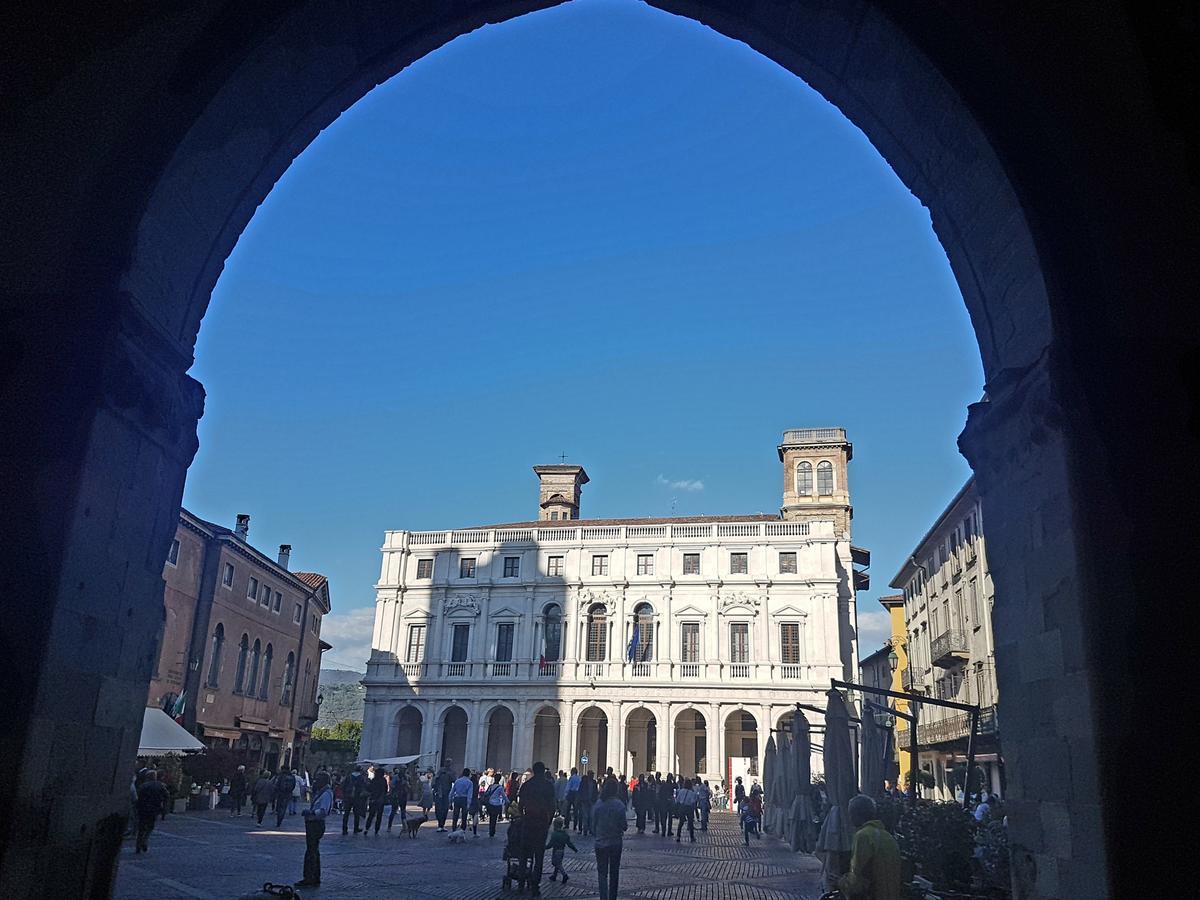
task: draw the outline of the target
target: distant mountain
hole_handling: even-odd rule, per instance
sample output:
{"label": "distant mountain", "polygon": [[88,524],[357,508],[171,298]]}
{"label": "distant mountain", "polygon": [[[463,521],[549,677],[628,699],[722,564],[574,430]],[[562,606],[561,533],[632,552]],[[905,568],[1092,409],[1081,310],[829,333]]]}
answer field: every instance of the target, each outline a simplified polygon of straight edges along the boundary
{"label": "distant mountain", "polygon": [[340,669],[331,669],[321,668],[319,681],[322,688],[328,685],[356,684],[364,677],[363,673],[350,670]]}
{"label": "distant mountain", "polygon": [[364,709],[365,687],[359,683],[363,677],[362,673],[341,669],[322,669],[320,673],[320,691],[323,697],[317,725],[332,728],[338,721],[349,721],[362,722]]}

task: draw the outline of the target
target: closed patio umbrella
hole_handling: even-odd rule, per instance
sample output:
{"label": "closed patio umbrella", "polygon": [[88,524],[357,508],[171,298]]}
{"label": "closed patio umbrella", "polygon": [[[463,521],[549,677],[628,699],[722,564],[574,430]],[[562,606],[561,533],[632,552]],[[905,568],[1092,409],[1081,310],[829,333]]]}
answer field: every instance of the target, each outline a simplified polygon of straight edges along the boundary
{"label": "closed patio umbrella", "polygon": [[853,836],[848,814],[848,805],[856,791],[852,741],[848,714],[843,697],[837,690],[830,689],[827,693],[826,728],[823,747],[826,795],[830,808],[821,827],[815,849],[823,864],[822,871],[826,885],[832,889],[838,877],[847,871]]}
{"label": "closed patio umbrella", "polygon": [[882,793],[884,780],[887,776],[885,753],[887,749],[885,730],[877,724],[874,711],[865,705],[861,719],[862,727],[862,793],[877,799]]}
{"label": "closed patio umbrella", "polygon": [[811,738],[808,720],[798,708],[792,720],[791,754],[788,761],[792,770],[790,781],[795,785],[790,820],[791,830],[789,841],[793,851],[813,852],[816,836],[812,827],[812,818],[815,811],[812,800],[811,761]]}

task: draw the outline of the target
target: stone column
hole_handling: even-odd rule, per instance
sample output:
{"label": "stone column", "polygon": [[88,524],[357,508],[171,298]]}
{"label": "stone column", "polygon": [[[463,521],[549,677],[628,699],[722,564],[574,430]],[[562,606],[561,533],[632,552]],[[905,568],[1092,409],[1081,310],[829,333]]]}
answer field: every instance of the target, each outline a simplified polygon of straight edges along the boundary
{"label": "stone column", "polygon": [[477,700],[460,703],[468,714],[467,735],[464,760],[455,760],[456,766],[460,771],[463,766],[479,767],[485,753],[487,736],[487,725],[482,716],[482,702]]}
{"label": "stone column", "polygon": [[575,734],[576,725],[574,715],[574,701],[566,700],[560,702],[558,709],[560,717],[559,750],[559,768],[569,772],[572,765],[577,765],[575,750],[576,739]]}
{"label": "stone column", "polygon": [[661,711],[658,733],[658,742],[661,772],[676,772],[674,714],[669,701],[659,704]]}
{"label": "stone column", "polygon": [[708,711],[710,721],[714,723],[713,727],[709,734],[708,742],[710,747],[710,762],[708,775],[711,784],[713,779],[724,780],[725,776],[725,735],[720,704],[709,704]]}
{"label": "stone column", "polygon": [[515,716],[512,755],[514,767],[522,769],[533,762],[533,729],[531,705],[528,701],[520,701]]}
{"label": "stone column", "polygon": [[611,704],[610,721],[608,730],[607,753],[606,765],[612,767],[615,773],[619,774],[623,771],[625,764],[625,756],[624,752],[625,742],[624,738],[623,701],[616,701]]}

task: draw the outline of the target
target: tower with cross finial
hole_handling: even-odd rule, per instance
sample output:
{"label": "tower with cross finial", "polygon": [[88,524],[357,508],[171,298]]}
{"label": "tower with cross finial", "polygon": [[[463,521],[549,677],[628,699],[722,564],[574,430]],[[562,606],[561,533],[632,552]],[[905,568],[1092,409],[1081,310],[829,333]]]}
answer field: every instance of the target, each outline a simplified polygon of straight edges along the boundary
{"label": "tower with cross finial", "polygon": [[[539,520],[546,521],[571,520],[579,518],[581,487],[590,480],[582,466],[564,464],[534,466],[533,470],[539,479]],[[565,460],[567,454],[563,453],[560,459]]]}

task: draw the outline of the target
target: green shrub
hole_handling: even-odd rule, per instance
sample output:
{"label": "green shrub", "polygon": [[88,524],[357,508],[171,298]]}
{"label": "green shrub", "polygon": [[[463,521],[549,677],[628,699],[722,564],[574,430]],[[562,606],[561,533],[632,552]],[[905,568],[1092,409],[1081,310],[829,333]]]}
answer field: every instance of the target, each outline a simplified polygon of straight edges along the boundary
{"label": "green shrub", "polygon": [[914,807],[906,807],[899,821],[897,837],[903,858],[911,863],[913,870],[943,889],[966,889],[970,887],[972,871],[971,862],[975,844],[976,823],[972,815],[958,804],[921,802]]}

